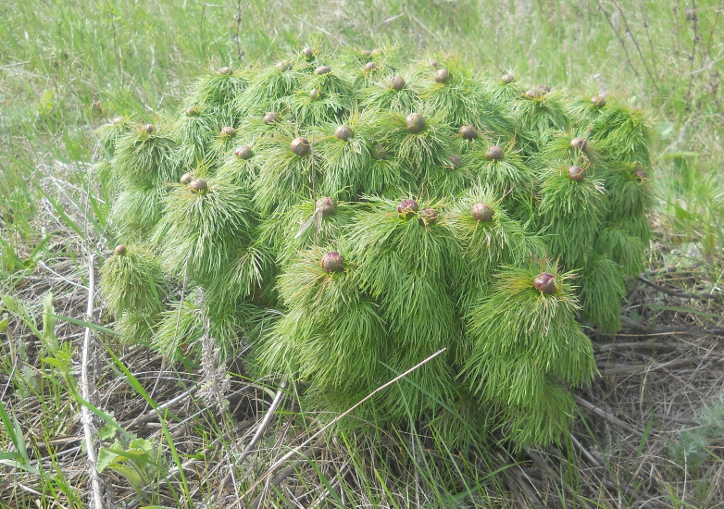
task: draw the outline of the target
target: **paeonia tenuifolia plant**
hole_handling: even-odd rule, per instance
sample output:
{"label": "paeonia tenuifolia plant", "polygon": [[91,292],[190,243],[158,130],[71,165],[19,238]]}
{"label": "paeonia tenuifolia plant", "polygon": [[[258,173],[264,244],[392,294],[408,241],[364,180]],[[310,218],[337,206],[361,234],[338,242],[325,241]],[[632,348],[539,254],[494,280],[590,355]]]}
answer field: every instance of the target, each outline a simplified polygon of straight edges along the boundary
{"label": "paeonia tenuifolia plant", "polygon": [[359,407],[355,423],[372,422],[379,426],[402,425],[412,417],[455,443],[467,436],[453,422],[499,430],[517,447],[551,443],[570,429],[573,403],[571,388],[589,382],[595,373],[591,341],[581,330],[584,325],[605,334],[617,331],[627,280],[641,272],[649,231],[646,215],[651,205],[650,128],[641,111],[628,107],[623,99],[594,90],[572,91],[551,85],[524,84],[512,73],[498,77],[480,73],[452,58],[405,62],[388,50],[347,50],[336,56],[309,47],[276,62],[216,70],[200,78],[174,115],[137,121],[119,118],[99,131],[105,159],[98,168],[110,175],[117,191],[110,221],[118,244],[102,268],[102,289],[118,330],[131,341],[146,341],[171,359],[198,357],[200,338],[208,332],[228,358],[243,350],[252,375],[297,383],[304,406],[331,415],[346,410],[375,389],[439,351],[444,351]]}

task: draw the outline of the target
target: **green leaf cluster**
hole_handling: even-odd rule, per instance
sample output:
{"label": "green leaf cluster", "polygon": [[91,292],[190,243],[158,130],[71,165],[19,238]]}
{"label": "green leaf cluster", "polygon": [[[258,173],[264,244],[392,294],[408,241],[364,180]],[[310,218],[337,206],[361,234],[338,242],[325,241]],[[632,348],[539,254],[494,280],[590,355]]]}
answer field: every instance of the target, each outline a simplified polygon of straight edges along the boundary
{"label": "green leaf cluster", "polygon": [[[257,376],[285,376],[297,383],[310,409],[342,412],[376,388],[440,350],[446,351],[366,402],[355,413],[360,419],[399,424],[413,416],[453,442],[469,435],[449,423],[451,411],[498,429],[519,446],[552,442],[570,427],[573,404],[569,388],[588,382],[595,371],[590,343],[580,325],[591,324],[606,334],[618,330],[626,280],[640,271],[650,234],[646,215],[652,204],[650,126],[644,114],[613,95],[592,103],[593,90],[582,93],[487,76],[453,57],[411,63],[400,61],[393,47],[364,52],[351,48],[335,55],[317,51],[284,56],[277,64],[220,69],[199,79],[178,113],[138,122],[121,118],[99,132],[104,157],[98,169],[111,174],[116,190],[110,225],[127,252],[108,258],[102,272],[101,287],[122,334],[152,344],[170,358],[198,356],[200,339],[208,332],[228,357],[244,349]],[[339,271],[326,272],[321,260],[332,251],[345,258]],[[569,178],[570,166],[583,168],[583,179]],[[554,278],[554,286],[540,287],[540,275]],[[408,115],[423,115],[412,128]],[[476,405],[477,411],[459,411],[464,405]]]}

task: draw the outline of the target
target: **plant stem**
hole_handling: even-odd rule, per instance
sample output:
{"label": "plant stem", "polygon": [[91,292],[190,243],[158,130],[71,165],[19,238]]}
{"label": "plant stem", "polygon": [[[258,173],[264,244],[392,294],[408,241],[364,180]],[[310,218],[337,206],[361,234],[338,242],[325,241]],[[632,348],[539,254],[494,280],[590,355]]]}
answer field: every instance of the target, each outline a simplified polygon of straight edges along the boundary
{"label": "plant stem", "polygon": [[[95,447],[92,426],[92,415],[90,409],[84,404],[81,409],[83,426],[88,458],[88,470],[91,483],[93,509],[104,509],[101,481],[97,469],[97,453]],[[91,347],[91,328],[86,326],[84,336],[81,367],[81,392],[83,400],[89,402],[95,392],[94,381],[90,379],[88,371],[89,365],[92,361],[90,353]],[[89,254],[88,263],[89,270],[88,299],[86,313],[86,322],[92,323],[94,311],[94,295],[95,273],[94,264],[95,258],[94,254]]]}

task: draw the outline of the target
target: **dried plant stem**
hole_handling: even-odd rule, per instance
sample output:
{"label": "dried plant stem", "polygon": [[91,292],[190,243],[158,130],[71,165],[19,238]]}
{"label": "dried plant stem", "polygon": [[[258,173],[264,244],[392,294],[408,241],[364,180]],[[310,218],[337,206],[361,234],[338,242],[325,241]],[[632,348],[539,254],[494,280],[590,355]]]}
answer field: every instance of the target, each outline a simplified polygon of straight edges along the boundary
{"label": "dried plant stem", "polygon": [[[264,490],[246,507],[255,508],[259,508],[270,487],[272,486],[276,487],[293,474],[305,463],[315,456],[322,448],[322,440],[320,439],[307,449],[299,454],[303,458],[296,461],[282,471],[276,476],[268,480],[265,484]],[[238,507],[241,502],[240,498],[234,507]]]}
{"label": "dried plant stem", "polygon": [[668,370],[675,369],[687,366],[695,362],[695,359],[685,358],[679,358],[663,363],[654,363],[646,365],[640,364],[629,365],[627,364],[621,364],[599,365],[599,371],[602,376],[615,375],[629,375],[638,373],[643,374],[658,370]]}
{"label": "dried plant stem", "polygon": [[137,418],[127,421],[119,423],[124,428],[129,429],[134,426],[139,426],[139,425],[152,420],[160,415],[160,411],[171,407],[186,400],[196,392],[199,388],[197,385],[172,399],[160,405],[156,408],[144,414],[140,414]]}
{"label": "dried plant stem", "polygon": [[283,380],[278,391],[267,412],[261,424],[252,439],[239,458],[235,460],[237,463],[241,463],[251,452],[261,438],[271,422],[277,408],[282,402],[284,398],[284,390],[286,386],[286,380]]}
{"label": "dried plant stem", "polygon": [[640,438],[644,437],[644,434],[616,417],[606,412],[592,403],[585,400],[575,394],[574,398],[577,403],[587,409],[609,421],[611,423],[631,433]]}
{"label": "dried plant stem", "polygon": [[575,448],[576,448],[587,458],[589,462],[596,467],[602,467],[601,463],[577,440],[575,436],[571,434],[570,437],[573,444]]}
{"label": "dried plant stem", "polygon": [[687,335],[695,335],[702,334],[719,336],[724,335],[724,328],[689,328],[667,327],[649,327],[639,323],[627,317],[621,316],[621,322],[622,326],[646,335],[668,335],[672,334]]}
{"label": "dried plant stem", "polygon": [[347,410],[335,418],[302,443],[283,456],[272,465],[269,468],[246,492],[244,496],[247,496],[270,476],[276,469],[293,456],[298,454],[300,450],[306,446],[324,432],[371,398],[376,394],[397,382],[447,350],[447,348],[443,348],[401,374],[377,388]]}
{"label": "dried plant stem", "polygon": [[689,71],[690,78],[684,98],[689,100],[695,77],[694,72],[695,58],[698,42],[700,42],[699,31],[699,27],[696,2],[692,0],[692,9],[689,15],[687,13],[687,19],[691,21],[692,29],[693,33],[691,54],[688,58],[690,62]]}
{"label": "dried plant stem", "polygon": [[581,498],[577,492],[566,482],[554,474],[548,467],[544,459],[534,450],[528,450],[527,453],[533,462],[547,477],[556,482],[560,481],[565,490],[573,497],[573,499],[580,503],[585,507],[592,507],[586,500]]}
{"label": "dried plant stem", "polygon": [[631,39],[634,44],[641,59],[643,65],[655,89],[660,92],[657,81],[652,74],[646,61],[644,57],[640,47],[634,35],[629,26],[628,22],[624,13],[622,9],[619,5],[616,0],[611,0],[619,12],[624,23],[626,31],[631,37]]}
{"label": "dried plant stem", "polygon": [[[282,382],[263,420],[248,445],[239,457],[234,460],[235,464],[240,464],[253,452],[254,448],[259,441],[270,424],[277,408],[282,402],[284,398],[284,391],[287,382],[285,378]],[[231,468],[229,472],[221,482],[217,490],[217,498],[220,496],[225,486],[229,479],[233,474]]]}
{"label": "dried plant stem", "polygon": [[705,53],[705,57],[711,57],[711,48],[712,40],[715,30],[724,7],[724,1],[720,1],[717,10],[716,15],[711,27],[709,35]]}
{"label": "dried plant stem", "polygon": [[237,49],[237,60],[241,60],[244,54],[241,48],[240,37],[240,31],[242,19],[242,11],[241,0],[238,0],[237,3],[236,26],[235,37]]}
{"label": "dried plant stem", "polygon": [[[88,470],[92,493],[92,509],[103,509],[102,490],[101,480],[97,471],[97,453],[95,448],[92,424],[92,414],[88,406],[82,405],[81,413],[88,458]],[[90,401],[92,395],[95,391],[94,382],[89,375],[89,366],[92,361],[91,356],[91,328],[86,326],[85,331],[82,351],[81,374],[81,394],[84,401]],[[89,271],[88,298],[86,314],[86,322],[92,323],[94,311],[94,295],[95,273],[94,264],[95,258],[94,254],[89,254],[88,263]]]}
{"label": "dried plant stem", "polygon": [[632,62],[627,48],[626,47],[625,42],[618,33],[611,20],[611,16],[609,14],[605,9],[602,4],[600,0],[596,0],[600,10],[602,11],[612,30],[619,42],[626,55],[627,64],[629,65],[637,78],[641,78],[639,74]]}

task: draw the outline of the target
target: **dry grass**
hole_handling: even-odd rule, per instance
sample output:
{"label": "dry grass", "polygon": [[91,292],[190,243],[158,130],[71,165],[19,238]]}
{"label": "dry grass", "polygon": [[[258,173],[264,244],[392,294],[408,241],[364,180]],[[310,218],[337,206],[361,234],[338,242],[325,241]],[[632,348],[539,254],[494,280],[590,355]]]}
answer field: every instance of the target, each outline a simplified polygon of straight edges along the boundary
{"label": "dry grass", "polygon": [[[431,487],[429,475],[436,468],[451,468],[451,459],[478,471],[478,483],[458,503],[512,507],[714,507],[724,506],[723,462],[719,451],[724,444],[724,424],[718,428],[704,417],[708,409],[721,408],[724,352],[719,339],[723,332],[712,317],[721,313],[721,299],[681,299],[639,281],[633,282],[625,314],[637,320],[614,337],[591,334],[601,377],[577,396],[601,410],[597,413],[582,406],[571,438],[559,446],[511,457],[503,448],[489,447],[487,461],[458,450],[443,458],[423,432],[381,430],[377,441],[327,433],[275,468],[270,467],[319,428],[314,416],[300,414],[292,391],[287,393],[268,429],[264,417],[277,389],[245,378],[243,358],[228,367],[233,374],[224,397],[230,404],[223,413],[207,403],[197,391],[204,378],[200,367],[173,365],[142,345],[124,346],[111,335],[98,334],[95,360],[96,402],[130,433],[162,444],[165,436],[157,413],[120,372],[101,345],[118,353],[121,361],[158,406],[169,403],[164,420],[182,463],[189,500],[206,507],[316,507],[425,507],[441,505],[441,494],[463,493],[465,485]],[[29,391],[24,397],[15,389],[14,372],[19,370],[40,383],[45,366],[43,342],[21,321],[13,317],[2,336],[4,353],[23,344],[26,352],[11,369],[2,370],[3,399],[21,423],[33,463],[62,477],[81,501],[87,492],[87,457],[82,447],[78,402],[62,390]],[[41,262],[14,288],[14,296],[37,308],[48,291],[53,293],[57,315],[84,320],[88,274],[82,258],[61,254]],[[0,499],[6,507],[28,507],[33,499],[47,500],[47,507],[71,507],[74,502],[61,494],[51,503],[44,478],[5,468],[0,475]],[[669,292],[721,292],[714,282],[708,282],[697,266],[681,270],[667,266],[645,276]],[[177,464],[166,454],[165,468],[153,484],[145,487],[147,502],[176,507],[184,490]],[[118,472],[110,468],[101,475],[109,497],[119,507],[138,507],[140,493]],[[53,241],[67,248],[80,250],[95,238],[84,238],[54,222],[54,208],[44,206],[37,222],[53,229]],[[85,328],[61,319],[55,330],[60,339],[78,348]],[[96,299],[96,322],[108,326],[101,298]],[[707,436],[703,449],[698,447],[692,436]],[[249,450],[251,439],[261,432],[261,440]],[[80,366],[73,362],[69,375],[76,376]],[[100,429],[105,423],[96,417],[94,424]],[[48,408],[56,409],[58,415],[47,415]],[[113,440],[106,439],[99,444],[108,447]]]}
{"label": "dry grass", "polygon": [[[191,4],[181,10],[174,2],[94,4],[50,1],[41,10],[31,2],[0,5],[0,238],[11,247],[0,251],[0,290],[25,303],[40,324],[41,302],[52,291],[55,314],[77,321],[59,320],[53,330],[70,355],[50,354],[46,341],[15,315],[0,316],[0,401],[19,422],[30,462],[42,475],[0,465],[0,507],[83,507],[88,505],[87,455],[81,444],[80,404],[69,392],[76,387],[88,289],[87,253],[108,254],[100,185],[84,168],[93,158],[92,126],[119,113],[148,117],[175,106],[192,77],[213,64],[236,60],[241,49],[248,59],[272,59],[278,52],[306,44],[370,46],[384,40],[401,44],[404,52],[455,51],[491,73],[511,69],[535,82],[578,84],[600,73],[608,86],[657,114],[656,177],[661,215],[651,218],[659,234],[649,253],[650,279],[664,289],[720,295],[724,220],[720,167],[723,163],[721,98],[722,2],[577,1],[549,3],[517,0],[507,4],[466,1],[262,1]],[[301,413],[291,389],[267,428],[263,417],[277,394],[277,381],[248,379],[242,357],[229,362],[230,386],[222,396],[230,405],[221,413],[197,393],[204,378],[196,358],[183,365],[171,364],[143,345],[127,346],[118,337],[95,330],[94,373],[97,405],[129,432],[163,450],[159,468],[146,468],[147,484],[136,490],[117,469],[107,468],[101,476],[116,508],[153,504],[180,507],[724,507],[722,368],[722,300],[677,297],[641,282],[633,282],[624,314],[635,322],[614,337],[592,334],[601,377],[577,395],[601,410],[598,414],[582,407],[570,442],[513,457],[494,444],[484,450],[436,452],[422,430],[380,430],[375,441],[329,434],[271,472],[270,466],[317,431],[316,416]],[[98,296],[94,324],[113,327]],[[16,451],[5,429],[0,429],[0,452]],[[139,386],[134,386],[108,352],[115,352]],[[148,401],[170,405],[161,419]],[[101,447],[113,444],[105,429]],[[262,439],[249,451],[248,446],[259,433]],[[93,424],[102,430],[106,422],[96,417]],[[173,443],[180,462],[170,454]]]}

